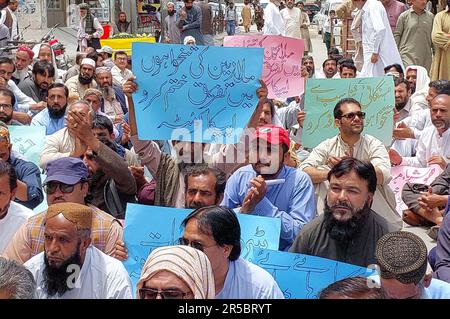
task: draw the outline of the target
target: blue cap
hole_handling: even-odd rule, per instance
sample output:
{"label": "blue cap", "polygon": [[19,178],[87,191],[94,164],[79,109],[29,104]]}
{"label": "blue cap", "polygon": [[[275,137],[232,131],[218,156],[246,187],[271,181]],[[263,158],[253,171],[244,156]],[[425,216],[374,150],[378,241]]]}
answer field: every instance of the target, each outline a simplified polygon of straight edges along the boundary
{"label": "blue cap", "polygon": [[48,163],[46,167],[46,173],[47,177],[44,182],[44,184],[53,181],[57,181],[65,184],[72,185],[76,184],[83,180],[83,181],[87,180],[88,176],[88,168],[81,159],[73,157],[65,157],[53,161]]}

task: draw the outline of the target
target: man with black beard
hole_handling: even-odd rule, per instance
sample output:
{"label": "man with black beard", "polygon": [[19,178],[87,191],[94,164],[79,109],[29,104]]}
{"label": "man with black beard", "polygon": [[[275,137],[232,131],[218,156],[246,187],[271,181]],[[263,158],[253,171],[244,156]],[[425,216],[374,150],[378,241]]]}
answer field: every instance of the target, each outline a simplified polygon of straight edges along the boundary
{"label": "man with black beard", "polygon": [[46,61],[38,61],[33,65],[32,72],[32,77],[29,77],[22,81],[18,86],[21,91],[25,94],[30,97],[35,101],[45,106],[47,101],[48,88],[54,81],[55,69],[52,64]]}
{"label": "man with black beard", "polygon": [[165,32],[165,37],[164,42],[168,43],[177,44],[181,44],[181,39],[180,30],[176,24],[177,20],[175,5],[173,2],[168,2],[167,5],[167,14],[168,14],[165,18],[164,28]]}
{"label": "man with black beard", "polygon": [[92,211],[90,207],[74,203],[60,203],[49,206],[45,217],[44,240],[45,250],[32,258],[24,264],[32,273],[37,285],[37,298],[42,299],[128,299],[132,299],[131,282],[127,273],[121,262],[105,254],[95,247],[91,245]]}
{"label": "man with black beard", "polygon": [[411,114],[411,100],[410,102],[411,90],[410,85],[408,81],[404,79],[397,78],[394,80],[395,90],[395,107],[398,114],[398,121],[402,121]]}
{"label": "man with black beard", "polygon": [[328,180],[330,185],[325,202],[324,213],[303,227],[292,245],[290,252],[299,253],[316,256],[365,267],[376,263],[375,254],[376,243],[383,235],[389,232],[389,227],[386,220],[371,210],[372,203],[377,184],[377,177],[374,166],[369,162],[364,162],[348,157],[336,164],[328,173]]}
{"label": "man with black beard", "polygon": [[110,69],[106,67],[97,67],[96,70],[96,81],[98,85],[98,89],[102,92],[103,99],[102,103],[100,107],[101,112],[105,113],[111,120],[114,124],[120,124],[124,118],[124,114],[128,113],[125,96],[121,87],[113,85],[113,77]]}
{"label": "man with black beard", "polygon": [[64,128],[65,124],[65,120],[64,117],[66,113],[67,101],[69,93],[68,88],[64,84],[60,83],[53,83],[48,89],[47,108],[38,113],[32,120],[31,125],[40,126],[46,126],[46,135],[50,135]]}
{"label": "man with black beard", "polygon": [[80,68],[80,73],[76,76],[74,76],[67,80],[65,84],[69,91],[69,102],[79,100],[83,97],[86,90],[90,88],[96,88],[97,84],[94,79],[94,75],[96,66],[96,62],[89,58],[84,58],[81,63]]}

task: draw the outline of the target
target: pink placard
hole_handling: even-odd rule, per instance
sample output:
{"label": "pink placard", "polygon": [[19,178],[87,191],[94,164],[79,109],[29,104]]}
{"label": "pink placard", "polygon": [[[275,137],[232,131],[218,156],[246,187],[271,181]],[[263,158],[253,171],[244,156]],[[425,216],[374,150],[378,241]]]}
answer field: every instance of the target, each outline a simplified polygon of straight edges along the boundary
{"label": "pink placard", "polygon": [[391,168],[391,174],[392,178],[389,184],[395,195],[396,201],[396,208],[400,215],[402,215],[403,210],[407,209],[406,205],[403,201],[401,197],[404,184],[408,182],[411,183],[419,183],[429,185],[435,180],[437,176],[441,174],[442,170],[439,165],[432,165],[425,168],[421,168],[405,166],[397,166]]}
{"label": "pink placard", "polygon": [[289,37],[268,35],[252,36],[247,36],[228,36],[224,38],[223,45],[227,47],[259,47],[264,48],[264,62],[263,79],[268,88],[268,98],[282,100],[291,97],[300,96],[304,91],[304,78],[301,77],[301,60],[303,56],[304,48],[304,40]]}

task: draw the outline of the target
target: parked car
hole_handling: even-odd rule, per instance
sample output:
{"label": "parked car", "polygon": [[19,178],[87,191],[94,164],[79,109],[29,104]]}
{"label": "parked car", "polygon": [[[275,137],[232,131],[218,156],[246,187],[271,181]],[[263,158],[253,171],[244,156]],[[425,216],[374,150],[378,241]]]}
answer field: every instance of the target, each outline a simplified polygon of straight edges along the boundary
{"label": "parked car", "polygon": [[317,13],[320,11],[320,6],[316,5],[317,4],[305,3],[304,6],[304,8],[309,17],[309,20],[312,22]]}

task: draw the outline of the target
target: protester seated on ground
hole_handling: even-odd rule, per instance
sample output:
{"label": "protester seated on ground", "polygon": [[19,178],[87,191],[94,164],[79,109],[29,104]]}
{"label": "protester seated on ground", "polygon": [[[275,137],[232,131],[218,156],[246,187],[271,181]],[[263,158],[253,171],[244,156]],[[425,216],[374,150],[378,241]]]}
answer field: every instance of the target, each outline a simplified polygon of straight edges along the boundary
{"label": "protester seated on ground", "polygon": [[69,90],[69,104],[74,101],[79,100],[83,97],[86,90],[90,88],[96,88],[97,84],[94,78],[95,76],[95,70],[96,66],[95,61],[89,58],[84,58],[81,63],[80,68],[80,72],[78,76],[74,76],[68,79],[65,84]]}
{"label": "protester seated on ground", "polygon": [[[422,110],[415,112],[408,117],[401,121],[393,131],[393,135],[395,139],[414,139],[418,140],[422,134],[424,129],[432,125],[430,113],[430,109],[422,109]],[[430,108],[431,102],[437,95],[444,94],[450,95],[450,81],[446,80],[437,80],[429,83],[428,96],[427,94],[426,100]]]}
{"label": "protester seated on ground", "polygon": [[[246,162],[245,153],[239,150],[245,150],[245,141],[231,147],[225,148],[225,151],[215,152],[212,157],[206,150],[207,144],[172,140],[171,144],[174,150],[175,156],[171,156],[162,152],[157,142],[149,140],[138,140],[137,131],[133,100],[131,96],[137,89],[134,77],[125,83],[123,87],[123,91],[127,96],[129,108],[129,120],[131,132],[131,140],[137,154],[139,155],[142,165],[147,167],[150,173],[154,178],[156,182],[155,199],[155,205],[182,208],[185,206],[185,200],[183,192],[185,187],[184,182],[185,169],[189,164],[198,163],[208,163],[209,165],[217,167],[226,173]],[[265,85],[256,91],[259,101],[258,105],[246,127],[253,128],[257,127],[261,117],[267,117],[267,114],[262,115],[262,112],[267,94],[267,88]],[[230,164],[229,160],[230,158],[234,159]]]}
{"label": "protester seated on ground", "polygon": [[196,45],[196,41],[194,37],[192,36],[186,36],[185,38],[184,36],[183,43],[185,45]]}
{"label": "protester seated on ground", "polygon": [[12,260],[8,260],[4,258],[0,257],[0,299],[34,299],[36,295],[36,284],[32,274],[28,269],[23,266]]}
{"label": "protester seated on ground", "polygon": [[32,273],[37,283],[37,299],[132,299],[131,281],[125,268],[120,261],[105,254],[91,244],[92,222],[92,208],[87,206],[74,203],[58,203],[48,207],[44,222],[44,251],[33,257],[24,264]]}
{"label": "protester seated on ground", "polygon": [[31,117],[27,113],[28,111],[37,112],[45,108],[45,105],[39,104],[31,98],[24,94],[17,86],[11,78],[15,69],[14,62],[10,59],[6,57],[0,57],[0,88],[9,90],[14,94],[14,99],[12,104],[14,111],[13,118],[23,124],[29,124],[31,121]]}
{"label": "protester seated on ground", "polygon": [[133,77],[133,73],[127,68],[128,64],[128,56],[126,52],[124,51],[117,51],[114,56],[114,61],[115,65],[111,70],[111,71],[113,78],[114,85],[120,86],[124,85],[126,81],[132,77]]}
{"label": "protester seated on ground", "polygon": [[376,285],[369,285],[367,277],[353,277],[342,279],[331,284],[322,290],[319,295],[319,299],[388,299],[387,295],[381,288]]}
{"label": "protester seated on ground", "polygon": [[410,81],[411,89],[412,93],[411,100],[412,105],[424,109],[428,109],[428,104],[426,100],[426,97],[428,93],[428,85],[430,81],[427,70],[424,67],[416,65],[411,65],[406,68],[405,75],[406,80]]}
{"label": "protester seated on ground", "polygon": [[355,65],[351,63],[347,62],[344,62],[339,64],[339,74],[340,78],[356,78],[357,74],[357,70]]}
{"label": "protester seated on ground", "polygon": [[91,60],[95,61],[96,65],[95,67],[97,68],[99,67],[103,67],[103,57],[97,52],[93,52],[88,54],[87,54],[86,58],[93,59]]}
{"label": "protester seated on ground", "polygon": [[[224,198],[221,205],[234,209],[240,207],[238,212],[261,216],[281,218],[280,250],[288,250],[301,228],[315,217],[316,207],[314,192],[314,188],[308,175],[296,169],[285,166],[284,161],[289,158],[290,141],[287,131],[277,125],[265,125],[257,128],[252,140],[249,157],[251,164],[240,168],[231,175],[227,182]],[[266,181],[283,179],[282,183],[268,186]]]}
{"label": "protester seated on ground", "polygon": [[359,102],[352,98],[346,98],[339,100],[333,111],[334,117],[334,123],[339,129],[339,134],[322,142],[312,150],[309,156],[300,164],[300,169],[309,175],[315,185],[315,189],[317,197],[317,210],[319,213],[323,211],[323,204],[329,189],[327,180],[328,172],[338,163],[343,159],[347,157],[352,157],[361,161],[368,161],[374,166],[377,177],[377,190],[374,194],[373,204],[372,209],[378,214],[386,219],[391,226],[398,230],[402,228],[403,223],[396,209],[395,197],[393,192],[388,185],[391,174],[391,167],[388,153],[383,143],[373,136],[363,133],[365,113],[361,111],[361,106]]}
{"label": "protester seated on ground", "polygon": [[[46,168],[46,178],[44,182],[44,189],[46,193],[48,205],[67,202],[87,205],[92,208],[93,212],[91,239],[92,244],[105,253],[114,257],[116,251],[115,247],[117,242],[122,241],[123,231],[122,227],[118,220],[89,203],[88,193],[89,189],[88,180],[88,168],[80,158],[69,157],[65,157],[49,163]],[[31,217],[15,234],[3,254],[6,258],[15,260],[18,262],[23,263],[44,250],[44,225],[46,210]]]}
{"label": "protester seated on ground", "polygon": [[[49,86],[53,84],[54,80],[55,69],[49,62],[45,61],[38,61],[34,63],[32,70],[32,76],[27,78],[18,85],[19,89],[26,95],[32,98],[39,105],[44,106],[40,109],[44,109],[47,105],[48,90]],[[38,113],[41,110],[37,110],[33,111],[34,114]]]}
{"label": "protester seated on ground", "polygon": [[390,233],[385,235],[377,241],[376,254],[377,263],[380,269],[380,274],[369,277],[375,281],[370,284],[381,284],[381,287],[391,299],[450,299],[450,284],[438,279],[432,278],[432,274],[426,274],[427,266],[427,247],[421,238],[410,232],[400,231]]}
{"label": "protester seated on ground", "polygon": [[50,45],[47,43],[41,43],[35,45],[32,50],[34,52],[34,56],[35,62],[38,61],[46,61],[52,64],[55,70],[55,74],[54,79],[55,82],[59,82],[66,72],[57,68],[56,57],[54,52]]}
{"label": "protester seated on ground", "polygon": [[[15,192],[15,202],[32,209],[38,206],[44,199],[39,169],[36,164],[25,159],[18,153],[12,151],[12,146],[11,139],[8,127],[4,124],[0,122],[0,160],[8,163],[14,168],[17,179],[17,189]],[[0,89],[0,104],[2,98]]]}
{"label": "protester seated on ground", "polygon": [[36,126],[44,126],[46,129],[46,135],[51,135],[65,127],[65,118],[67,106],[67,103],[69,92],[67,88],[64,84],[60,83],[52,83],[48,88],[47,107],[36,115],[32,119],[31,125]]}
{"label": "protester seated on ground", "polygon": [[13,167],[6,162],[0,160],[0,191],[2,195],[0,198],[1,211],[0,212],[0,254],[2,254],[7,246],[9,244],[15,233],[27,220],[34,212],[24,206],[14,202],[14,198],[17,191],[17,177]]}
{"label": "protester seated on ground", "polygon": [[444,94],[440,94],[431,100],[430,105],[430,116],[432,125],[423,130],[417,143],[416,156],[414,157],[402,157],[398,152],[391,148],[389,151],[389,155],[392,165],[404,165],[418,167],[427,167],[428,165],[437,164],[444,170],[449,161],[450,151],[450,95]]}
{"label": "protester seated on ground", "polygon": [[[184,182],[186,186],[184,193],[185,195],[185,207],[197,209],[203,207],[214,205],[219,205],[223,198],[226,181],[226,176],[223,172],[216,168],[207,166],[206,164],[195,164],[187,167]],[[143,168],[132,168],[131,170],[136,180],[138,187],[138,201],[154,201],[155,185],[154,179],[149,183],[143,176]],[[117,257],[122,260],[128,259],[127,250],[123,242],[119,244],[116,246],[117,250]],[[135,175],[140,174],[139,178]]]}
{"label": "protester seated on ground", "polygon": [[315,78],[315,69],[314,60],[312,56],[306,56],[302,57],[302,65],[306,67],[309,74],[309,78]]}
{"label": "protester seated on ground", "polygon": [[80,142],[83,150],[84,161],[88,167],[90,175],[89,186],[89,193],[93,205],[120,219],[124,219],[125,215],[126,202],[135,202],[136,188],[136,183],[129,169],[124,157],[119,155],[115,142],[112,142],[106,138],[101,140],[95,137],[92,128],[92,120],[76,112],[69,111],[70,116],[67,120],[67,125],[73,132]]}
{"label": "protester seated on ground", "polygon": [[444,209],[447,205],[450,185],[450,164],[448,164],[444,170],[430,185],[415,183],[405,183],[402,192],[402,200],[408,207],[408,209],[403,211],[403,220],[407,223],[413,226],[426,226],[441,225],[443,218]]}
{"label": "protester seated on ground", "polygon": [[433,277],[444,281],[450,283],[450,262],[449,258],[450,254],[450,214],[447,213],[450,209],[450,201],[447,200],[447,205],[444,211],[444,217],[441,225],[437,233],[437,246],[430,250],[430,252],[428,256],[428,260],[433,270]]}
{"label": "protester seated on ground", "polygon": [[140,162],[138,157],[134,150],[129,150],[125,148],[121,145],[115,141],[114,125],[108,117],[97,113],[94,117],[92,130],[95,137],[102,140],[106,139],[114,143],[117,149],[117,153],[124,158],[125,158],[128,166],[140,166]]}
{"label": "protester seated on ground", "polygon": [[28,77],[31,77],[31,73],[29,69],[33,61],[34,53],[28,46],[23,44],[24,45],[19,45],[15,53],[15,70],[11,79],[18,85],[24,80]]}
{"label": "protester seated on ground", "polygon": [[393,75],[402,79],[404,78],[404,72],[402,66],[399,64],[393,64],[386,66],[384,69],[385,74],[388,75]]}
{"label": "protester seated on ground", "polygon": [[107,67],[111,69],[116,64],[112,61],[113,49],[109,46],[102,46],[100,50],[99,48],[97,51],[97,53],[99,53],[102,58],[102,60],[103,66]]}
{"label": "protester seated on ground", "polygon": [[241,251],[241,229],[235,212],[228,208],[217,206],[208,206],[197,209],[188,215],[183,221],[184,231],[180,240],[180,244],[189,246],[202,251],[207,255],[212,267],[214,279],[216,299],[284,299],[283,294],[272,276],[265,270],[247,261],[240,257]]}
{"label": "protester seated on ground", "polygon": [[315,76],[316,79],[323,79],[328,78],[326,79],[333,78],[338,78],[339,76],[337,66],[337,60],[333,58],[327,58],[322,64],[322,69],[317,72]]}
{"label": "protester seated on ground", "polygon": [[70,78],[74,76],[77,76],[80,72],[80,65],[82,60],[87,56],[86,52],[78,52],[76,55],[75,61],[75,65],[74,65],[67,70],[62,79],[63,84],[64,83]]}
{"label": "protester seated on ground", "polygon": [[136,287],[136,297],[139,299],[215,299],[214,279],[211,264],[206,255],[201,250],[186,246],[168,246],[158,248],[152,251],[148,257],[142,269],[141,275]]}
{"label": "protester seated on ground", "polygon": [[301,229],[292,246],[290,252],[316,256],[365,267],[375,262],[375,246],[378,239],[388,232],[392,228],[385,219],[371,209],[377,187],[377,176],[373,165],[369,162],[365,162],[349,157],[343,159],[333,166],[327,175],[329,186],[325,199],[323,214],[319,211],[320,215]]}
{"label": "protester seated on ground", "polygon": [[124,121],[125,114],[128,113],[127,101],[121,86],[113,85],[113,79],[112,74],[110,69],[105,67],[97,67],[95,74],[96,74],[95,79],[98,85],[98,89],[102,92],[102,103],[100,107],[101,111],[105,113],[111,120],[115,124],[122,124]]}

